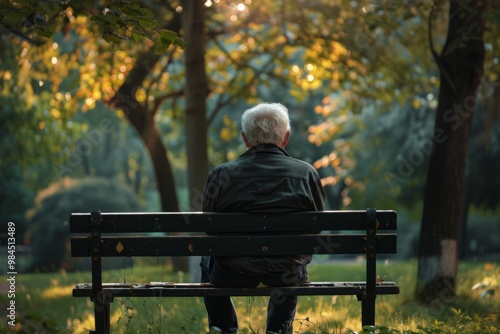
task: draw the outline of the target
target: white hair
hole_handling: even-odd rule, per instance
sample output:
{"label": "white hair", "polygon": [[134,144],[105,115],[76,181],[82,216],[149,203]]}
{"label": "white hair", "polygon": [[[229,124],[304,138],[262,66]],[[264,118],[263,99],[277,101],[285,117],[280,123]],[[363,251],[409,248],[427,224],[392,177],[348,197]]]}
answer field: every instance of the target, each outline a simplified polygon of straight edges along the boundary
{"label": "white hair", "polygon": [[242,129],[249,143],[253,146],[260,144],[271,143],[269,144],[281,145],[287,132],[290,131],[290,123],[288,111],[286,107],[279,103],[261,103],[245,111],[242,116]]}

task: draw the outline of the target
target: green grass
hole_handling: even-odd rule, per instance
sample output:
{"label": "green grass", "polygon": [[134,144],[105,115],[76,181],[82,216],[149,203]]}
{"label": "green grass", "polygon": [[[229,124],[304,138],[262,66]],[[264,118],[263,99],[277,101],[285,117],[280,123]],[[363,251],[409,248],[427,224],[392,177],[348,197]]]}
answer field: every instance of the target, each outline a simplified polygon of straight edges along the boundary
{"label": "green grass", "polygon": [[[480,263],[461,263],[459,267],[458,298],[444,298],[436,301],[431,309],[425,308],[412,301],[416,275],[416,261],[380,263],[377,270],[379,277],[385,280],[398,282],[401,288],[401,294],[396,296],[379,296],[377,300],[376,323],[387,326],[402,333],[499,333],[500,292],[498,286],[500,268],[490,264]],[[86,298],[71,298],[71,290],[77,282],[90,282],[90,272],[59,273],[18,274],[16,285],[17,333],[87,333],[93,326],[93,304]],[[206,315],[202,298],[116,298],[111,307],[113,333],[206,333]],[[313,297],[299,297],[299,302],[294,329],[298,333],[350,333],[361,330],[360,317],[360,304],[354,296],[335,296]],[[150,263],[122,269],[104,271],[104,280],[116,282],[187,281],[188,277],[168,270],[168,266],[161,263],[154,265]],[[239,297],[234,299],[242,333],[265,333],[265,322],[267,297]],[[363,280],[365,265],[355,261],[334,263],[313,263],[309,268],[311,279],[317,281]],[[497,291],[496,295],[487,294],[484,298],[480,298],[481,289],[472,290],[473,285],[484,280],[490,283],[488,288]],[[0,298],[0,306],[4,311],[8,296],[4,292]],[[390,333],[388,329],[380,327],[373,332]],[[0,330],[3,334],[6,324],[3,320]]]}

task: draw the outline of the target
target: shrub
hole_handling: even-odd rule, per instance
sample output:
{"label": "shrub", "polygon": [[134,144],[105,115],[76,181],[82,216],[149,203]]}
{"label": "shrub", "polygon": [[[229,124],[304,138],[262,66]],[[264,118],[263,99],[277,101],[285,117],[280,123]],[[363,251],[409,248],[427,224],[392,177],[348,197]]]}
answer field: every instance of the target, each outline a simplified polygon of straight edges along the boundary
{"label": "shrub", "polygon": [[67,178],[51,185],[37,195],[35,207],[29,215],[31,226],[27,239],[31,246],[32,256],[31,270],[44,271],[52,271],[61,268],[74,269],[75,260],[66,261],[69,257],[69,228],[68,223],[70,214],[77,212],[89,212],[98,210],[112,212],[140,211],[141,207],[134,193],[128,188],[118,181],[95,177],[91,177],[79,180]]}

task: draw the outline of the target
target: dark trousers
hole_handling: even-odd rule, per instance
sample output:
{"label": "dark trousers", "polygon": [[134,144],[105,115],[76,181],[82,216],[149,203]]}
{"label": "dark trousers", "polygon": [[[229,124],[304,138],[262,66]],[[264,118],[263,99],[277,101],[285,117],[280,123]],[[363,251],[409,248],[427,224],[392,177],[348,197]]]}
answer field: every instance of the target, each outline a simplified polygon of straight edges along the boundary
{"label": "dark trousers", "polygon": [[[212,256],[203,256],[201,262],[201,281],[204,283],[211,283],[216,286],[227,287],[255,287],[262,283],[270,287],[291,286],[301,284],[307,276],[304,267],[304,272],[297,273],[296,278],[291,280],[288,274],[285,281],[282,275],[273,274],[259,275],[244,274],[219,266]],[[284,296],[280,292],[278,287],[276,293],[272,293],[269,299],[268,306],[266,331],[287,334],[292,334],[293,330],[293,324],[298,298],[297,296]],[[234,306],[230,296],[209,296],[204,298],[204,301],[208,316],[208,322],[210,327],[217,327],[225,333],[236,333],[238,329],[238,321]]]}

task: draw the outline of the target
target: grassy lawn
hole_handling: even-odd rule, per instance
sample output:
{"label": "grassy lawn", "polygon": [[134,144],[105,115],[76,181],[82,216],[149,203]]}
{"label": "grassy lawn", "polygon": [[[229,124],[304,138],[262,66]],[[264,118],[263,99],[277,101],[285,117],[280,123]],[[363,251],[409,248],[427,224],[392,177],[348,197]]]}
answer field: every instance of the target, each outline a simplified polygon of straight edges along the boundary
{"label": "grassy lawn", "polygon": [[[398,282],[401,287],[401,295],[377,297],[376,324],[385,325],[405,333],[499,333],[500,290],[497,283],[500,278],[500,268],[490,263],[460,263],[458,278],[459,282],[457,299],[446,296],[435,302],[430,309],[422,307],[412,301],[416,275],[416,261],[398,262],[389,261],[378,265],[378,276],[385,280]],[[77,282],[90,282],[90,272],[18,274],[16,285],[17,332],[30,333],[87,333],[93,326],[93,305],[87,298],[71,298],[71,290]],[[206,333],[206,314],[201,298],[118,298],[112,303],[112,333]],[[297,333],[349,333],[360,330],[360,304],[354,296],[327,296],[323,297],[300,297],[294,329]],[[104,271],[104,280],[111,282],[136,282],[188,280],[188,276],[173,272],[165,265],[160,263],[156,265],[146,264],[120,269]],[[242,333],[265,333],[267,297],[239,297],[234,299]],[[354,261],[332,263],[319,261],[309,266],[311,279],[317,281],[364,280],[364,264]],[[481,294],[485,289],[472,289],[473,285],[484,280],[490,282],[489,288],[497,292],[481,298]],[[6,310],[7,295],[3,292],[0,298],[1,309]],[[1,333],[13,331],[2,321]]]}

